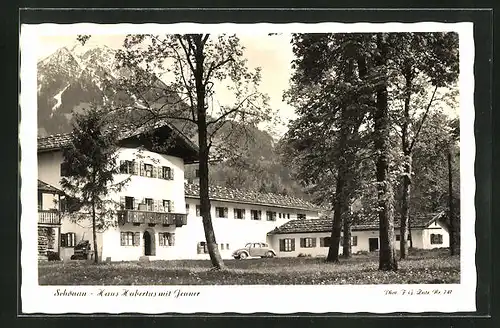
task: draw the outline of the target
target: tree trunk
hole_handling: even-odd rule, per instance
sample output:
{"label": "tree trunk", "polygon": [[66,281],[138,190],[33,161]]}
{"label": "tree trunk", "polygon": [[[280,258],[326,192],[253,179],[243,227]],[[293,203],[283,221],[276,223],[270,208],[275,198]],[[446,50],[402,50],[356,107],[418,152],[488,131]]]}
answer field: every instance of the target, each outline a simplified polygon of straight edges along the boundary
{"label": "tree trunk", "polygon": [[342,221],[342,209],[341,199],[343,198],[338,195],[343,192],[344,184],[343,176],[342,178],[339,173],[339,175],[337,180],[336,189],[336,195],[334,205],[334,210],[332,231],[330,241],[329,251],[325,262],[330,262],[339,263],[339,249]]}
{"label": "tree trunk", "polygon": [[94,263],[98,264],[98,251],[96,235],[96,217],[95,208],[95,204],[93,201],[92,206],[92,221],[93,239],[94,257]]}
{"label": "tree trunk", "polygon": [[[397,265],[394,246],[394,222],[393,199],[393,193],[389,179],[388,173],[390,157],[390,126],[388,110],[388,95],[386,82],[377,88],[377,101],[374,118],[375,120],[375,138],[374,142],[376,151],[378,155],[376,162],[376,172],[378,195],[378,210],[380,242],[379,263],[379,270],[390,271],[397,271]],[[380,51],[377,62],[378,66],[383,70],[385,69],[387,52],[384,35],[379,33],[377,36],[377,46]]]}
{"label": "tree trunk", "polygon": [[447,157],[448,167],[448,208],[448,217],[450,225],[450,232],[449,230],[450,238],[450,255],[456,255],[460,253],[459,240],[457,230],[458,226],[455,215],[454,211],[453,200],[453,182],[452,163],[452,159],[451,146],[448,151]]}
{"label": "tree trunk", "polygon": [[352,255],[351,231],[351,225],[349,219],[346,214],[345,216],[344,214],[343,223],[343,250],[342,257],[347,259],[351,257]]}
{"label": "tree trunk", "polygon": [[209,154],[209,150],[207,136],[207,125],[205,99],[205,94],[206,90],[203,81],[203,60],[204,62],[203,45],[201,39],[201,35],[196,35],[192,37],[196,47],[196,51],[195,55],[196,59],[195,77],[197,100],[198,128],[199,154],[199,174],[200,196],[200,208],[207,246],[213,268],[219,270],[224,268],[224,264],[221,257],[216,240],[210,213],[209,184],[209,170],[208,166]]}
{"label": "tree trunk", "polygon": [[404,111],[402,129],[402,147],[404,158],[404,169],[402,177],[402,198],[400,222],[400,258],[405,259],[408,252],[408,242],[407,242],[410,205],[410,192],[411,185],[412,157],[409,138],[410,110],[410,104],[412,89],[412,83],[413,75],[411,66],[407,65],[404,69],[403,75],[404,74],[406,83],[405,88]]}

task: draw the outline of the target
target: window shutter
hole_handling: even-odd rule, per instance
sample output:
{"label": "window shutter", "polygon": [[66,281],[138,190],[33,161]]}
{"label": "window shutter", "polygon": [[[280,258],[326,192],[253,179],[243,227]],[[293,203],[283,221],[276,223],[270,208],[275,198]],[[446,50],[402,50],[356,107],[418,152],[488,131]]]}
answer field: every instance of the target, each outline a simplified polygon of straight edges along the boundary
{"label": "window shutter", "polygon": [[170,200],[169,203],[169,212],[173,212],[175,211],[174,202],[175,201]]}
{"label": "window shutter", "polygon": [[174,233],[170,233],[168,236],[169,244],[169,246],[175,246],[175,235]]}
{"label": "window shutter", "polygon": [[133,209],[136,210],[138,209],[137,198],[134,197],[133,200]]}
{"label": "window shutter", "polygon": [[202,252],[203,247],[202,246],[201,242],[197,244],[197,254],[201,254]]}
{"label": "window shutter", "polygon": [[158,233],[159,239],[159,246],[165,246],[164,243],[164,234],[162,233]]}
{"label": "window shutter", "polygon": [[291,251],[295,251],[295,238],[294,238],[292,239],[291,240]]}
{"label": "window shutter", "polygon": [[160,211],[159,210],[159,200],[155,200],[157,199],[153,200],[153,210],[156,212]]}
{"label": "window shutter", "polygon": [[305,238],[300,238],[300,247],[304,248],[305,246]]}
{"label": "window shutter", "polygon": [[124,196],[120,196],[120,207],[124,209],[126,204],[125,203],[125,198]]}
{"label": "window shutter", "polygon": [[120,173],[123,173],[125,170],[125,162],[124,160],[120,160],[119,163],[119,167]]}
{"label": "window shutter", "polygon": [[171,168],[170,167],[169,174],[170,174],[169,178],[170,180],[174,180],[174,170]]}
{"label": "window shutter", "polygon": [[352,239],[352,246],[357,246],[357,236],[353,236]]}
{"label": "window shutter", "polygon": [[279,249],[280,251],[284,251],[285,249],[285,241],[284,239],[280,239],[279,242]]}
{"label": "window shutter", "polygon": [[316,242],[317,238],[312,238],[312,246],[313,248],[316,247]]}
{"label": "window shutter", "polygon": [[135,232],[134,234],[133,241],[133,245],[135,246],[139,246],[140,244],[140,232]]}
{"label": "window shutter", "polygon": [[228,209],[226,206],[224,209],[224,218],[227,218],[228,216]]}
{"label": "window shutter", "polygon": [[132,174],[137,175],[139,175],[139,163],[137,161],[133,160],[133,167]]}
{"label": "window shutter", "polygon": [[144,166],[143,161],[140,161],[139,166],[139,174],[140,176],[144,176]]}
{"label": "window shutter", "polygon": [[66,240],[65,235],[64,233],[60,235],[61,237],[61,242],[60,240],[61,247],[65,247],[66,245]]}
{"label": "window shutter", "polygon": [[126,233],[122,232],[120,234],[120,245],[123,246],[125,245],[125,234]]}
{"label": "window shutter", "polygon": [[156,166],[153,166],[152,171],[152,176],[153,178],[157,178],[158,176],[158,170]]}

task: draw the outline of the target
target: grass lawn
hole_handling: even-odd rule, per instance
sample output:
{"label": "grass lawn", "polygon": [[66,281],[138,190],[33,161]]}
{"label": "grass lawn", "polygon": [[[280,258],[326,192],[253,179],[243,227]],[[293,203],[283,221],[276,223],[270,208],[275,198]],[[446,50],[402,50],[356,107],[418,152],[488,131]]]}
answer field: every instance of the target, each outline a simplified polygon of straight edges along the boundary
{"label": "grass lawn", "polygon": [[55,262],[39,262],[39,285],[241,285],[274,284],[324,285],[333,284],[419,284],[442,283],[460,283],[460,264],[458,256],[450,257],[445,249],[428,251],[416,250],[407,260],[399,261],[399,270],[395,272],[382,272],[378,270],[378,254],[354,255],[351,259],[343,260],[337,264],[325,263],[323,258],[289,258],[226,260],[227,269],[219,272],[210,270],[210,260],[153,261],[148,263],[132,262],[120,262],[95,264],[85,261]]}

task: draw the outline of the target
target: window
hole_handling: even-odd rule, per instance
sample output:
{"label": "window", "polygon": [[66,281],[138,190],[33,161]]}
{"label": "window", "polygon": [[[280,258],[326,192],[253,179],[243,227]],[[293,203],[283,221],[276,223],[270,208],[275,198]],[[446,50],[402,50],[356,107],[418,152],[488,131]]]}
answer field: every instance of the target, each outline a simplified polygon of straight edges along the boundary
{"label": "window", "polygon": [[144,164],[144,176],[149,177],[153,177],[153,165],[149,164]]}
{"label": "window", "polygon": [[291,214],[287,213],[287,219],[290,219],[290,215]]}
{"label": "window", "polygon": [[221,250],[225,250],[224,249],[225,244],[223,243],[219,246],[221,246]]}
{"label": "window", "polygon": [[169,180],[173,180],[173,170],[169,167],[163,166],[162,169],[162,173],[161,177],[164,179]]}
{"label": "window", "polygon": [[132,161],[128,160],[121,160],[120,163],[120,173],[125,174],[133,174],[134,172],[134,164]]}
{"label": "window", "polygon": [[396,234],[395,239],[396,241],[400,241],[400,235],[398,234]]}
{"label": "window", "polygon": [[[357,246],[357,236],[351,236],[351,246]],[[343,246],[344,244],[343,240],[343,236],[341,236],[340,241],[340,246]]]}
{"label": "window", "polygon": [[134,209],[134,197],[130,197],[126,196],[125,199],[125,209]]}
{"label": "window", "polygon": [[295,239],[290,238],[286,238],[284,239],[280,239],[280,251],[285,252],[290,252],[295,251]]}
{"label": "window", "polygon": [[331,237],[324,237],[320,238],[320,247],[330,247],[331,243]]}
{"label": "window", "polygon": [[254,220],[261,220],[261,211],[259,210],[251,210],[251,219]]}
{"label": "window", "polygon": [[149,211],[153,211],[154,207],[154,204],[153,199],[149,198],[145,198],[146,210]]}
{"label": "window", "polygon": [[226,207],[215,207],[216,217],[221,218],[227,218],[228,216],[228,208]]}
{"label": "window", "polygon": [[199,178],[199,169],[195,169],[195,178]]}
{"label": "window", "polygon": [[196,205],[196,216],[199,217],[201,216],[201,207],[200,205]]}
{"label": "window", "polygon": [[175,235],[174,233],[164,232],[160,232],[159,234],[158,232],[159,238],[159,246],[175,246]]}
{"label": "window", "polygon": [[162,201],[163,211],[166,212],[172,212],[172,201],[168,200],[164,200]]}
{"label": "window", "polygon": [[61,241],[61,247],[72,247],[76,246],[76,234],[72,232],[68,232],[70,233],[63,233],[60,235]]}
{"label": "window", "polygon": [[430,236],[430,240],[431,244],[442,244],[443,242],[443,236],[440,234],[431,234]]}
{"label": "window", "polygon": [[69,177],[70,175],[70,167],[68,163],[64,162],[60,164],[60,176],[65,177]]}
{"label": "window", "polygon": [[229,250],[230,249],[229,244],[230,243],[226,243],[226,250]]}
{"label": "window", "polygon": [[278,216],[281,220],[282,217],[282,213],[280,212]]}
{"label": "window", "polygon": [[297,219],[306,219],[306,214],[297,214]]}
{"label": "window", "polygon": [[121,232],[120,235],[120,242],[121,246],[139,246],[140,242],[140,233],[138,232]]}
{"label": "window", "polygon": [[305,238],[300,238],[300,247],[303,248],[312,248],[316,247],[316,238],[312,238],[309,237]]}
{"label": "window", "polygon": [[199,242],[197,246],[197,254],[208,254],[208,250],[206,242]]}
{"label": "window", "polygon": [[234,218],[237,219],[245,219],[245,209],[239,209],[235,208],[234,211]]}
{"label": "window", "polygon": [[267,221],[276,221],[276,214],[278,213],[270,211],[266,211],[266,215]]}
{"label": "window", "polygon": [[189,213],[190,205],[188,204],[185,205],[186,211],[187,215]]}

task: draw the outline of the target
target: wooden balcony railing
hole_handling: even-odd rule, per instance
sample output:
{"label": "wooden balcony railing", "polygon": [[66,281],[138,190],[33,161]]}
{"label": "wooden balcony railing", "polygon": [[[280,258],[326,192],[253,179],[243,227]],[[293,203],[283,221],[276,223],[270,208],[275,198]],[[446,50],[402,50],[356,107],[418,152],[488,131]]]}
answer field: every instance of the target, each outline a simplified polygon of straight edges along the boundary
{"label": "wooden balcony railing", "polygon": [[38,213],[38,223],[41,224],[48,224],[57,225],[61,224],[61,219],[60,214],[58,211],[50,210],[39,210]]}
{"label": "wooden balcony railing", "polygon": [[118,221],[121,226],[128,223],[137,224],[153,224],[170,225],[174,224],[178,227],[180,227],[187,224],[187,214],[174,213],[160,212],[137,210],[121,210],[117,212],[118,216]]}

